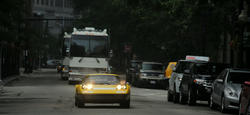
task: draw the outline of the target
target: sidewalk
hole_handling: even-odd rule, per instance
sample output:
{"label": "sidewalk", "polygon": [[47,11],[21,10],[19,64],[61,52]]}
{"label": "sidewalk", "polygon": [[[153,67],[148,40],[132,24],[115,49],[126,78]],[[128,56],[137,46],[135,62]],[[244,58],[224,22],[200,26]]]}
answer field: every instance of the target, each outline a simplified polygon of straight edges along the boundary
{"label": "sidewalk", "polygon": [[[10,76],[7,78],[3,80],[0,80],[0,94],[3,93],[4,93],[4,86],[12,81],[16,80],[17,79],[18,79],[23,76],[27,76],[32,75],[32,73],[28,74],[25,74],[24,72],[24,68],[20,68],[20,75],[16,75]],[[36,71],[41,71],[39,70],[33,70]]]}

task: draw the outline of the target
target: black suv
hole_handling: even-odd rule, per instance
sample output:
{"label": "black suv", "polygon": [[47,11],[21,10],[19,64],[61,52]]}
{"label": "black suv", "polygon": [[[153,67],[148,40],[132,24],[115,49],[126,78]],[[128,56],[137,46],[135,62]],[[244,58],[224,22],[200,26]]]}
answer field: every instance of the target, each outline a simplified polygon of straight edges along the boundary
{"label": "black suv", "polygon": [[140,87],[149,86],[147,85],[155,86],[159,86],[163,88],[166,88],[167,80],[164,75],[164,65],[162,63],[154,62],[143,62],[137,65],[139,66],[136,69],[135,75],[134,73],[132,79],[132,85]]}
{"label": "black suv", "polygon": [[219,64],[200,61],[195,61],[191,63],[188,69],[184,70],[184,74],[180,85],[180,94],[179,99],[180,103],[184,103],[188,102],[189,105],[193,105],[196,104],[196,100],[206,101],[210,102],[209,99],[210,99],[211,91],[212,84],[216,77],[221,71],[227,67],[229,66],[223,64]]}
{"label": "black suv", "polygon": [[137,60],[131,60],[127,67],[126,72],[126,80],[127,82],[131,82],[132,78],[132,75],[135,74],[137,65],[141,63],[143,61]]}

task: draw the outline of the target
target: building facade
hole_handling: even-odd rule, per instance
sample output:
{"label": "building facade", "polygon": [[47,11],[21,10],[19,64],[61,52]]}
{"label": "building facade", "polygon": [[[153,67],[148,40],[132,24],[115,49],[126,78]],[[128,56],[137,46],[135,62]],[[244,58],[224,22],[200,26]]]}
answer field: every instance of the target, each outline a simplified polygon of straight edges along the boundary
{"label": "building facade", "polygon": [[32,13],[34,18],[39,18],[43,21],[39,22],[43,24],[38,24],[39,26],[43,26],[43,31],[47,31],[48,32],[55,37],[57,37],[62,33],[62,29],[69,27],[72,27],[72,21],[68,20],[74,18],[72,0],[32,0]]}

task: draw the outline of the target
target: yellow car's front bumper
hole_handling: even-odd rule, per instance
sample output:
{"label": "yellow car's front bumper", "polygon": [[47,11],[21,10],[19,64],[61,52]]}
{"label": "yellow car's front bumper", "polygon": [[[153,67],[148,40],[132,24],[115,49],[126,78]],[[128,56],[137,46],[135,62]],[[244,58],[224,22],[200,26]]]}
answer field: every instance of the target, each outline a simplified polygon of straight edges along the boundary
{"label": "yellow car's front bumper", "polygon": [[76,99],[80,101],[80,102],[89,103],[118,103],[128,101],[130,100],[130,95],[128,94],[77,94],[76,97]]}

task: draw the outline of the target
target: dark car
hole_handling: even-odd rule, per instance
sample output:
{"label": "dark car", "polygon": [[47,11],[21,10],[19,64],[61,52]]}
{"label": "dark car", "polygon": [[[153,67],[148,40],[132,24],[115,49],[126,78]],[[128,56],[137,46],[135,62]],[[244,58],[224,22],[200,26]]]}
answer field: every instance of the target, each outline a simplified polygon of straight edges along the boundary
{"label": "dark car", "polygon": [[245,81],[244,85],[242,85],[242,89],[240,97],[240,102],[239,115],[250,115],[250,81]]}
{"label": "dark car", "polygon": [[162,63],[154,62],[143,62],[137,65],[139,66],[136,68],[136,72],[137,73],[133,74],[132,81],[132,85],[141,87],[150,85],[155,86],[159,86],[163,88],[166,88],[167,83],[167,80],[164,75],[164,65]]}
{"label": "dark car", "polygon": [[132,76],[135,72],[135,70],[138,64],[142,62],[139,60],[131,60],[129,64],[128,65],[127,69],[126,70],[126,80],[127,82],[131,82],[132,78]]}
{"label": "dark car", "polygon": [[224,70],[223,70],[221,74],[217,77],[213,83],[211,96],[210,97],[210,108],[214,109],[215,107],[215,106],[219,105],[220,106],[220,110],[221,112],[225,112],[230,109],[239,109],[239,101],[241,89],[241,85],[244,84],[245,81],[250,81],[250,72],[249,70],[241,69],[228,68]]}
{"label": "dark car", "polygon": [[180,92],[179,101],[182,103],[186,103],[187,101],[189,105],[193,105],[196,104],[197,99],[198,100],[211,102],[209,100],[210,97],[212,84],[217,75],[224,69],[228,66],[227,65],[215,63],[213,63],[202,61],[194,61],[190,64],[189,68],[184,71],[184,74],[182,80],[180,84]]}

